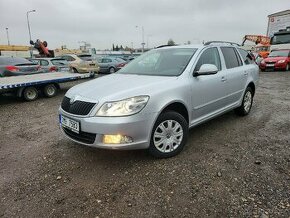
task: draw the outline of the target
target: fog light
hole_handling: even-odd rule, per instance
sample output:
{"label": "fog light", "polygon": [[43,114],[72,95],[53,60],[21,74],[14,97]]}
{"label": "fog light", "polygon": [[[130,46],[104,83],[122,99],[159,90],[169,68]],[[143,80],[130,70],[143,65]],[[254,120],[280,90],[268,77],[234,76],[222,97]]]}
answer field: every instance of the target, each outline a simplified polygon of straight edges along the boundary
{"label": "fog light", "polygon": [[103,143],[106,144],[119,144],[132,143],[133,141],[134,140],[130,137],[128,136],[124,136],[117,134],[119,135],[103,135]]}

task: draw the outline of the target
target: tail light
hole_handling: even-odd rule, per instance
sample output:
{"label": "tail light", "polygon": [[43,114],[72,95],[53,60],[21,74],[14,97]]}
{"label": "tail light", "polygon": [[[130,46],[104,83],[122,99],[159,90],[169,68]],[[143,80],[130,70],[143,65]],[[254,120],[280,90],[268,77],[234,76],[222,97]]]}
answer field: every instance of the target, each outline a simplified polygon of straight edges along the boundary
{"label": "tail light", "polygon": [[123,63],[121,63],[116,66],[120,68],[125,66],[127,64]]}
{"label": "tail light", "polygon": [[57,71],[57,67],[55,66],[53,66],[49,68],[49,71],[52,72]]}
{"label": "tail light", "polygon": [[19,68],[15,66],[6,66],[5,68],[10,71],[13,72],[18,72],[19,70]]}

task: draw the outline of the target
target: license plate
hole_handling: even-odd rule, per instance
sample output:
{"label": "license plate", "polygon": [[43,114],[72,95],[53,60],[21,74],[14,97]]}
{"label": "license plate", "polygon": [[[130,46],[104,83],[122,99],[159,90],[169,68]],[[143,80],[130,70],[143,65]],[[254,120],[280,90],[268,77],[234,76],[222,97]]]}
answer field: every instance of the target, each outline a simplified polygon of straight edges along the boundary
{"label": "license plate", "polygon": [[80,129],[80,127],[79,122],[63,116],[61,114],[61,125],[66,128],[67,128],[76,133],[79,133]]}
{"label": "license plate", "polygon": [[274,64],[268,64],[265,66],[270,67],[274,67]]}
{"label": "license plate", "polygon": [[71,69],[67,68],[60,68],[62,72],[63,71],[69,71]]}

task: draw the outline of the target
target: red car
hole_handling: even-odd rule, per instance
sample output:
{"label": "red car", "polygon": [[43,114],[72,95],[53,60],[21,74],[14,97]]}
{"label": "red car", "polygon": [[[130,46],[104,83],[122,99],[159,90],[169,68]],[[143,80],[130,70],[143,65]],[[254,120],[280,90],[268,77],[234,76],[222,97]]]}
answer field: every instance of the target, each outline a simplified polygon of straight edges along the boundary
{"label": "red car", "polygon": [[290,50],[288,49],[285,49],[281,50],[275,50],[270,53],[268,57],[261,61],[260,65],[260,69],[263,71],[268,70],[284,70],[289,71],[290,69]]}

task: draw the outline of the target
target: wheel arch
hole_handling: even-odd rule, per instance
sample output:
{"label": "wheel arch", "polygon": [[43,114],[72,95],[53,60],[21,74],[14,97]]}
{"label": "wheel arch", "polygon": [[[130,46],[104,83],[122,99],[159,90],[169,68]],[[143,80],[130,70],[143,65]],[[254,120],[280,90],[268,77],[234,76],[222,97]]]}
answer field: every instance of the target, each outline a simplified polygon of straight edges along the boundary
{"label": "wheel arch", "polygon": [[188,124],[189,122],[189,115],[188,110],[184,103],[179,101],[169,102],[166,106],[165,105],[161,111],[160,109],[160,112],[158,116],[163,113],[167,111],[173,111],[178,113],[184,117]]}
{"label": "wheel arch", "polygon": [[251,88],[253,92],[253,97],[255,94],[256,88],[254,82],[251,82],[246,86]]}

